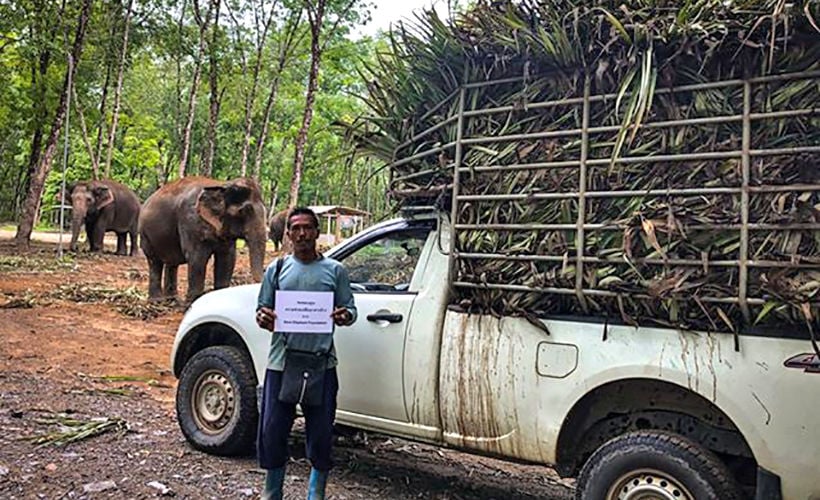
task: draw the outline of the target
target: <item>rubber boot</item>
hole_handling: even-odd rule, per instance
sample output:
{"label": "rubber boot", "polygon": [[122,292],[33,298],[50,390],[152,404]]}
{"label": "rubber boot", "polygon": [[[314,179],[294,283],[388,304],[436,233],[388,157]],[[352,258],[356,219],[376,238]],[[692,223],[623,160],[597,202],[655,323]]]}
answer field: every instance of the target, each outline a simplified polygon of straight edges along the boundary
{"label": "rubber boot", "polygon": [[283,500],[283,489],[285,474],[285,466],[275,469],[268,469],[266,473],[264,489],[261,496],[261,500]]}
{"label": "rubber boot", "polygon": [[328,475],[328,471],[321,471],[311,467],[307,500],[325,500],[325,492]]}

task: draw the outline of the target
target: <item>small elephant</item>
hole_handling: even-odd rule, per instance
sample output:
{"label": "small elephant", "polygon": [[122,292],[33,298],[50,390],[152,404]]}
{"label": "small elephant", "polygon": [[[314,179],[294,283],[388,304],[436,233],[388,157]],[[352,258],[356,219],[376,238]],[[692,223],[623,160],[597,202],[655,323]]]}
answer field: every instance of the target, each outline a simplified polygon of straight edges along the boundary
{"label": "small elephant", "polygon": [[278,252],[283,242],[286,228],[287,217],[290,209],[285,209],[274,214],[270,221],[269,234],[270,239],[273,241],[275,249]]}
{"label": "small elephant", "polygon": [[130,235],[130,256],[135,255],[137,247],[137,228],[140,211],[140,200],[130,188],[113,180],[80,181],[67,189],[71,201],[72,211],[70,250],[77,251],[77,243],[81,226],[85,225],[91,252],[102,252],[104,236],[107,231],[114,231],[117,235],[117,255],[127,255],[126,235]]}
{"label": "small elephant", "polygon": [[149,298],[176,297],[178,265],[188,263],[188,288],[185,301],[190,302],[203,293],[207,262],[214,255],[214,285],[216,289],[229,286],[236,262],[236,241],[239,237],[245,240],[249,250],[251,269],[254,280],[261,281],[264,263],[267,231],[265,207],[258,184],[253,179],[245,178],[223,181],[202,177],[186,177],[162,187],[146,200],[139,221],[141,246],[149,265]]}

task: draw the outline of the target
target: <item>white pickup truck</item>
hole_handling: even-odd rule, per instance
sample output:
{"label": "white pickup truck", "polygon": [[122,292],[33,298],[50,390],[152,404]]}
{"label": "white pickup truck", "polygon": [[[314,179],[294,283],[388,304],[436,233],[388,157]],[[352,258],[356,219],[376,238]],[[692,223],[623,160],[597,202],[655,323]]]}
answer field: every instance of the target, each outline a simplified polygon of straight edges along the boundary
{"label": "white pickup truck", "polygon": [[[820,363],[806,337],[785,330],[777,338],[750,334],[740,336],[740,350],[736,352],[732,335],[627,326],[564,318],[538,320],[470,314],[448,305],[448,229],[446,218],[426,217],[393,220],[373,226],[326,253],[347,265],[353,283],[359,314],[356,324],[336,330],[340,385],[337,421],[346,425],[473,452],[554,466],[562,475],[578,477],[577,498],[596,500],[651,498],[695,500],[741,498],[801,500],[820,499]],[[177,414],[182,431],[194,447],[210,453],[228,455],[252,452],[257,425],[257,401],[271,335],[253,322],[259,285],[247,285],[211,292],[193,303],[179,326],[171,358],[174,374],[178,377]]]}

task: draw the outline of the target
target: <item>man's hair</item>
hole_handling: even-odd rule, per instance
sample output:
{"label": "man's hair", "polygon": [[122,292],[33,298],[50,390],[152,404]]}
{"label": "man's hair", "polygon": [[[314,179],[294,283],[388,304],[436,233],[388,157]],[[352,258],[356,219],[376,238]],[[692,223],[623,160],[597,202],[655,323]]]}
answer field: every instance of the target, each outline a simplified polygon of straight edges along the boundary
{"label": "man's hair", "polygon": [[289,212],[287,219],[287,228],[290,229],[291,227],[291,217],[298,215],[307,215],[311,217],[315,228],[319,229],[319,221],[317,216],[314,211],[309,208],[305,207],[297,207]]}

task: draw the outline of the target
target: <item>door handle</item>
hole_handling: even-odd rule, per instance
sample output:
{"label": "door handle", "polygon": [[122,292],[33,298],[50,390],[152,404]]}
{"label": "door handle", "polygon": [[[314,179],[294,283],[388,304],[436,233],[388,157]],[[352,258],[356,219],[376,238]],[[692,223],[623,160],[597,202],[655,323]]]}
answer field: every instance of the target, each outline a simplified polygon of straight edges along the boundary
{"label": "door handle", "polygon": [[395,323],[402,322],[403,318],[402,314],[394,313],[379,313],[377,314],[370,314],[366,317],[368,321],[375,322],[382,321],[386,321],[390,323]]}

